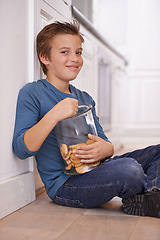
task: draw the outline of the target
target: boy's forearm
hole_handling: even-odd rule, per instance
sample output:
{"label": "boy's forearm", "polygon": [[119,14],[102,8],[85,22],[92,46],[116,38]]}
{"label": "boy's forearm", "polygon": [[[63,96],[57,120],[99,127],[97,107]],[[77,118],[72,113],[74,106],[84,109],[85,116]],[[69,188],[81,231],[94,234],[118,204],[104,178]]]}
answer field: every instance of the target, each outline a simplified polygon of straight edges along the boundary
{"label": "boy's forearm", "polygon": [[38,150],[41,146],[46,138],[55,126],[57,124],[57,120],[54,115],[54,113],[53,115],[54,109],[51,109],[40,121],[28,130],[26,132],[24,135],[24,142],[29,151],[33,151],[34,152]]}

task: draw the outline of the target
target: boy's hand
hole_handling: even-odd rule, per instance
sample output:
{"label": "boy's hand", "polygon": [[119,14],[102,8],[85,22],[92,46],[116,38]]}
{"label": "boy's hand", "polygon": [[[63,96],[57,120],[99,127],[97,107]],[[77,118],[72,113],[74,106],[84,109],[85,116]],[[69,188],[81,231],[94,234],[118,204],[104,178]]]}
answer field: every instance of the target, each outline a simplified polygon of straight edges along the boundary
{"label": "boy's hand", "polygon": [[104,159],[112,156],[113,154],[113,145],[110,143],[97,136],[96,136],[89,134],[88,133],[88,137],[93,140],[94,140],[94,143],[87,145],[82,145],[78,147],[74,151],[76,157],[81,158],[81,162],[88,163],[96,162],[96,161]]}
{"label": "boy's hand", "polygon": [[78,100],[71,98],[65,98],[65,99],[56,104],[53,108],[54,110],[54,117],[58,120],[56,121],[60,121],[66,118],[74,116],[77,113],[78,109]]}

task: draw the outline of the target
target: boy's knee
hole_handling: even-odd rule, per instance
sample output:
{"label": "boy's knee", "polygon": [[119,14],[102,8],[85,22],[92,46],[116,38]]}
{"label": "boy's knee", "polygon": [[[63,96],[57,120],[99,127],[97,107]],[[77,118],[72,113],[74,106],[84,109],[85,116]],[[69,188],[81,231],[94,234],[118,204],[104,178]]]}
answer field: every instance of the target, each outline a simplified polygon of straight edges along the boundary
{"label": "boy's knee", "polygon": [[123,189],[121,192],[122,197],[130,196],[135,194],[143,192],[146,188],[146,175],[145,175],[143,170],[140,164],[135,160],[131,158],[125,158],[123,163],[121,164],[125,164],[125,169],[127,170],[123,172],[121,181],[122,181],[124,185],[123,184]]}
{"label": "boy's knee", "polygon": [[145,175],[142,167],[136,160],[132,159],[130,159],[128,163],[128,168],[126,173],[125,176],[127,180],[129,186],[131,186],[136,189],[140,192],[144,190],[146,185],[146,175]]}
{"label": "boy's knee", "polygon": [[[141,166],[135,159],[129,158],[123,158],[122,160],[121,158],[119,163],[121,166],[119,170],[122,171],[121,176],[122,179],[121,180],[129,184],[130,185],[144,185],[146,176]],[[117,167],[118,169],[118,166]]]}

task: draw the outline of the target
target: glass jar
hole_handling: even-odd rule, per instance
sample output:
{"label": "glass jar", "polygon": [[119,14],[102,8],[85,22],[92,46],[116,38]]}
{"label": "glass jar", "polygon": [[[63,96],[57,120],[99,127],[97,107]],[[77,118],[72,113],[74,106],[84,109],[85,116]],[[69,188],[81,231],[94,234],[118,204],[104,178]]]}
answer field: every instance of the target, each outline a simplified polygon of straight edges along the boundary
{"label": "glass jar", "polygon": [[99,161],[95,163],[82,163],[80,158],[77,158],[73,152],[74,149],[78,147],[78,145],[83,144],[83,145],[88,144],[86,145],[94,143],[94,141],[89,139],[88,136],[89,133],[97,136],[97,133],[91,109],[93,107],[90,105],[79,105],[77,114],[72,117],[63,120],[59,122],[56,126],[56,133],[59,146],[62,157],[64,160],[64,171],[66,174],[75,175],[82,174],[86,172],[90,171],[100,164],[100,161]]}

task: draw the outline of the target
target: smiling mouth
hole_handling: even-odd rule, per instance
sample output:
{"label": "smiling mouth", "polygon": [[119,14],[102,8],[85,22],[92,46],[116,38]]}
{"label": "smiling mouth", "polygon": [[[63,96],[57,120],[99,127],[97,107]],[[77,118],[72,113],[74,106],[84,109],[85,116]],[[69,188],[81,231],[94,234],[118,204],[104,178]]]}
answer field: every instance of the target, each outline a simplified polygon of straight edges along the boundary
{"label": "smiling mouth", "polygon": [[66,67],[73,70],[76,70],[80,67],[76,65],[70,65],[66,66]]}

